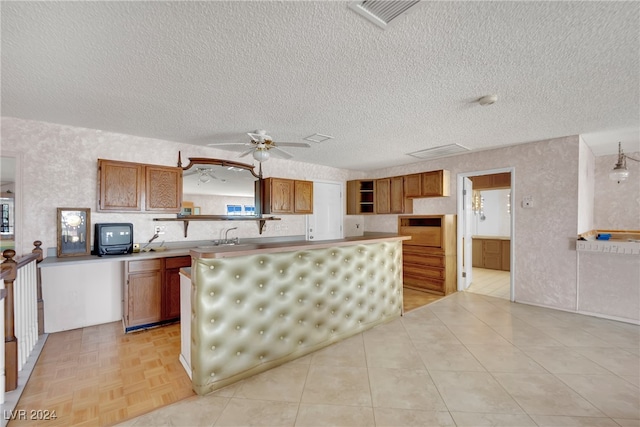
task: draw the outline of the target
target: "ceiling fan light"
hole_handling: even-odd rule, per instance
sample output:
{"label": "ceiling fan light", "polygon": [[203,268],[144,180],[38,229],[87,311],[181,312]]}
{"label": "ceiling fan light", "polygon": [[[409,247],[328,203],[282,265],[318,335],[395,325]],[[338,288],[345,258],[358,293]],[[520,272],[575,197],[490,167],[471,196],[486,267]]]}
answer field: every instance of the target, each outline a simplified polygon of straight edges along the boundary
{"label": "ceiling fan light", "polygon": [[266,149],[255,149],[253,153],[253,158],[259,162],[263,162],[269,159],[270,155]]}

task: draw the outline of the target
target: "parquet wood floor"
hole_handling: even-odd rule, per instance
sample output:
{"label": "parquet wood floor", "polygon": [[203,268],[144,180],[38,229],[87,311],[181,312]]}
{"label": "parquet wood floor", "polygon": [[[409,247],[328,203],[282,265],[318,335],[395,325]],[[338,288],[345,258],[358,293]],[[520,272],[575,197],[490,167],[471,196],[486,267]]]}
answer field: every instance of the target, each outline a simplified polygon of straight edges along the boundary
{"label": "parquet wood floor", "polygon": [[403,288],[403,297],[404,311],[406,312],[433,302],[443,298],[443,296],[428,293],[415,290],[408,288]]}
{"label": "parquet wood floor", "polygon": [[8,422],[8,427],[44,425],[52,426],[100,426],[111,425],[194,395],[190,380],[178,359],[180,348],[180,325],[176,324],[124,335],[120,321],[107,324],[50,334],[17,406],[14,415],[25,409],[28,418],[31,410],[55,411],[56,419],[48,421],[15,419]]}
{"label": "parquet wood floor", "polygon": [[[26,411],[28,419],[31,410],[55,411],[56,419],[48,420],[14,419],[8,422],[8,427],[44,425],[49,426],[103,426],[115,424],[194,395],[189,378],[178,360],[180,349],[180,324],[175,324],[125,335],[120,321],[107,324],[50,334],[29,380],[14,412]],[[443,297],[404,288],[404,307],[407,312]]]}

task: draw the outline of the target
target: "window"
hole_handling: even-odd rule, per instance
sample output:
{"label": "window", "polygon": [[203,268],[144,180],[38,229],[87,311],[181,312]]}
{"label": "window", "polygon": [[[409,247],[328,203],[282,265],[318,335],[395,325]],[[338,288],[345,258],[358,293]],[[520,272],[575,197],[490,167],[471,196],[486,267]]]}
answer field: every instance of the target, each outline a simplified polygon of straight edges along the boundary
{"label": "window", "polygon": [[255,205],[239,205],[227,204],[226,207],[226,214],[235,216],[244,215],[255,215]]}

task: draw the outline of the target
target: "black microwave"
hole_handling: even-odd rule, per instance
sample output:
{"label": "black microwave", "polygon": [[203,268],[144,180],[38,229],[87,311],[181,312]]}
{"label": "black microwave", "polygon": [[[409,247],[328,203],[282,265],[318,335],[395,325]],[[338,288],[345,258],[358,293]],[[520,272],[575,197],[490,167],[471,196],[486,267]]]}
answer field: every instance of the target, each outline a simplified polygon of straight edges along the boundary
{"label": "black microwave", "polygon": [[133,252],[133,225],[130,223],[96,223],[94,226],[94,241],[93,254],[98,256],[109,255],[118,255],[129,254]]}

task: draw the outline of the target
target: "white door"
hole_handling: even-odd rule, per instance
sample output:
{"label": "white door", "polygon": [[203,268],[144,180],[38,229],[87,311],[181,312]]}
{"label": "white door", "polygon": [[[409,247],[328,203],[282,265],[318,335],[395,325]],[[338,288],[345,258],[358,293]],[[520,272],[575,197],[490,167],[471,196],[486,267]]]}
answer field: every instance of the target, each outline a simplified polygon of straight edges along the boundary
{"label": "white door", "polygon": [[462,290],[466,289],[471,285],[472,279],[472,232],[473,212],[472,208],[473,198],[473,192],[472,181],[467,177],[463,177],[463,208],[464,212],[463,231],[463,273]]}
{"label": "white door", "polygon": [[306,238],[309,240],[322,240],[341,239],[343,236],[343,220],[344,216],[343,209],[342,184],[333,182],[314,182],[313,191],[313,214],[307,216],[307,227]]}

